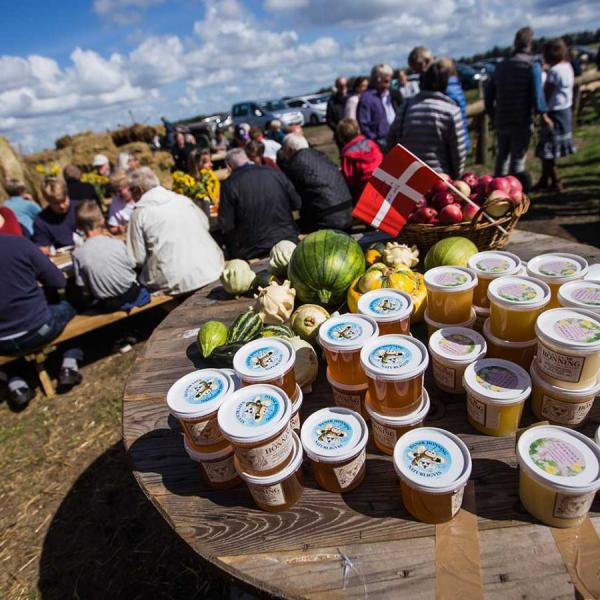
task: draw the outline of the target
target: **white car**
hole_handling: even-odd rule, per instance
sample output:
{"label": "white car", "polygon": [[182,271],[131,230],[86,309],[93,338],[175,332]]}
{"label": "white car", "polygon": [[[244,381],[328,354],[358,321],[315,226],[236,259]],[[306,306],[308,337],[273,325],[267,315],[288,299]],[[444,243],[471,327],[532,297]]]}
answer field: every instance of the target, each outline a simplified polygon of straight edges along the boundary
{"label": "white car", "polygon": [[290,98],[284,101],[289,108],[295,108],[303,113],[305,124],[315,125],[326,122],[326,115],[327,103],[331,94],[321,94],[317,95],[301,96]]}

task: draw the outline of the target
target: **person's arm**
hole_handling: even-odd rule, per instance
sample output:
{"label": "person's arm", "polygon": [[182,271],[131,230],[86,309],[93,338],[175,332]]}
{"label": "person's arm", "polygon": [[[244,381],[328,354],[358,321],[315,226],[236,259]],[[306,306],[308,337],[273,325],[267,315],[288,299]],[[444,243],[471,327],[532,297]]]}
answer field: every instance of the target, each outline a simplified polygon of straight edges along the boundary
{"label": "person's arm", "polygon": [[371,124],[371,109],[368,103],[362,100],[362,97],[359,101],[357,108],[357,120],[359,124],[361,132],[364,135],[369,139],[376,140],[376,132],[372,129]]}
{"label": "person's arm", "polygon": [[36,279],[46,287],[60,289],[66,287],[66,280],[64,274],[32,243],[27,245],[29,258],[33,267]]}
{"label": "person's arm", "polygon": [[335,132],[336,127],[337,123],[335,117],[335,113],[333,103],[334,96],[332,95],[327,104],[326,113],[326,122],[330,129]]}
{"label": "person's arm", "polygon": [[140,221],[141,220],[139,211],[134,211],[131,217],[127,231],[127,245],[128,253],[136,266],[139,267],[143,265],[147,258],[147,254],[143,232]]}
{"label": "person's arm", "polygon": [[219,228],[225,236],[234,230],[235,230],[236,224],[235,206],[234,193],[231,185],[226,182],[222,188],[217,220]]}
{"label": "person's arm", "polygon": [[547,107],[546,98],[550,96],[545,96],[546,92],[546,89],[551,90],[545,87],[552,81],[552,77],[550,71],[546,80],[546,85],[542,87],[542,70],[541,66],[538,62],[534,62],[532,66],[532,84],[533,100],[534,104],[533,109],[535,113],[544,115],[547,111]]}
{"label": "person's arm", "polygon": [[32,240],[39,248],[43,254],[48,255],[50,254],[50,248],[53,242],[48,231],[44,221],[38,218],[35,218],[33,226],[33,233]]}
{"label": "person's arm", "polygon": [[291,211],[300,211],[302,204],[302,200],[300,196],[294,186],[290,180],[285,174],[278,170],[276,171],[277,175],[287,194]]}

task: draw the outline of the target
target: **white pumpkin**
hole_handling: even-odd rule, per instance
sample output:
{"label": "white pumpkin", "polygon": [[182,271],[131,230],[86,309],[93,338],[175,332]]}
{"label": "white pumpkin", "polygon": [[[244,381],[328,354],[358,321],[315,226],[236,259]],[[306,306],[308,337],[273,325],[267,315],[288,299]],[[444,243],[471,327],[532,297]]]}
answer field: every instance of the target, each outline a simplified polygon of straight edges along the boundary
{"label": "white pumpkin", "polygon": [[296,358],[294,366],[294,372],[296,380],[304,393],[310,393],[312,390],[312,385],[317,378],[318,374],[318,357],[312,345],[296,335],[288,341],[294,346],[296,353]]}
{"label": "white pumpkin", "polygon": [[239,259],[234,259],[227,262],[220,277],[220,280],[226,292],[236,297],[248,291],[254,281],[255,275],[250,266],[246,261]]}
{"label": "white pumpkin", "polygon": [[297,245],[288,240],[282,240],[273,246],[269,255],[269,270],[274,274],[281,277],[285,277],[287,274],[287,269],[292,255]]}
{"label": "white pumpkin", "polygon": [[288,321],[294,309],[296,290],[290,287],[290,283],[287,279],[282,285],[272,281],[266,288],[259,287],[259,293],[255,296],[255,301],[253,310],[260,315],[265,324],[281,324]]}

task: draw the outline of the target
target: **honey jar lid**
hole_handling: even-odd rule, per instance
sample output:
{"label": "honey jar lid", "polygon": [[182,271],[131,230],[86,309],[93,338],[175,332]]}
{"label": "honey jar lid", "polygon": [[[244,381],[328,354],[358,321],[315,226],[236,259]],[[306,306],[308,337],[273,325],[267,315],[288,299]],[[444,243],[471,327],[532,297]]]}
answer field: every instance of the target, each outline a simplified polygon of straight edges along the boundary
{"label": "honey jar lid", "polygon": [[424,276],[424,280],[426,287],[430,290],[452,293],[465,291],[475,287],[478,281],[477,276],[471,269],[463,267],[447,266],[441,266],[427,270]]}
{"label": "honey jar lid", "polygon": [[234,384],[234,390],[238,390],[241,386],[241,382],[238,376],[234,370],[235,369],[227,368],[223,368],[222,367],[221,372],[225,373],[230,376]]}
{"label": "honey jar lid", "polygon": [[372,318],[363,315],[347,314],[333,317],[322,323],[319,329],[318,339],[321,346],[326,349],[332,351],[356,351],[363,347],[365,342],[378,334],[378,329],[377,324]]}
{"label": "honey jar lid", "polygon": [[171,414],[176,417],[186,419],[200,418],[215,412],[234,390],[234,384],[229,374],[217,369],[205,369],[194,371],[184,376],[175,382],[167,392],[166,400]]}
{"label": "honey jar lid", "polygon": [[519,257],[511,253],[503,251],[484,251],[471,256],[468,260],[468,267],[475,271],[477,275],[487,279],[494,278],[505,275],[512,275],[518,273],[521,267],[521,261]]}
{"label": "honey jar lid", "polygon": [[291,415],[291,403],[285,392],[276,386],[265,384],[256,384],[243,387],[232,393],[219,409],[217,417],[219,426],[224,437],[233,443],[250,444],[269,439],[283,429],[289,422]]}
{"label": "honey jar lid", "polygon": [[365,421],[361,415],[351,409],[340,407],[329,407],[317,411],[307,418],[301,428],[301,439],[304,449],[309,457],[316,462],[340,462],[356,456],[365,448],[368,438],[368,429]]}
{"label": "honey jar lid", "polygon": [[518,310],[527,311],[545,306],[550,300],[551,293],[548,285],[544,282],[531,277],[519,276],[502,276],[490,282],[487,293],[489,300],[507,309],[518,311]]}
{"label": "honey jar lid", "polygon": [[482,335],[471,329],[460,327],[445,327],[435,331],[431,336],[428,344],[430,352],[435,356],[443,360],[463,364],[470,363],[483,357],[487,350],[486,342]]}
{"label": "honey jar lid", "polygon": [[429,356],[426,348],[423,343],[411,336],[395,334],[389,334],[371,340],[364,345],[360,354],[361,365],[367,376],[376,379],[390,381],[401,381],[413,378],[422,374],[428,366]]}
{"label": "honey jar lid", "polygon": [[542,342],[558,345],[562,348],[588,352],[594,352],[600,350],[600,315],[588,310],[568,308],[558,308],[545,311],[536,320],[535,330],[538,337]]}
{"label": "honey jar lid", "polygon": [[512,404],[524,401],[531,394],[531,379],[527,371],[520,366],[510,361],[497,358],[479,359],[466,367],[463,377],[463,383],[466,391],[482,402],[502,404]]}
{"label": "honey jar lid", "polygon": [[397,290],[386,288],[372,290],[362,295],[358,301],[358,307],[359,313],[366,315],[381,323],[394,322],[404,320],[412,314],[414,306],[412,299],[407,293]]}
{"label": "honey jar lid", "polygon": [[530,276],[539,278],[549,283],[562,283],[576,279],[580,279],[584,277],[588,270],[588,265],[587,261],[578,255],[567,253],[550,253],[540,255],[528,261],[527,266],[527,272]]}
{"label": "honey jar lid", "polygon": [[293,346],[287,340],[271,337],[254,340],[247,343],[236,352],[233,359],[233,366],[236,373],[242,380],[250,382],[260,382],[271,381],[281,377],[294,366],[296,356]]}
{"label": "honey jar lid", "polygon": [[472,464],[469,452],[465,444],[455,435],[443,429],[431,427],[415,428],[402,435],[395,446],[393,457],[394,467],[399,478],[412,488],[435,494],[449,493],[462,488],[468,480],[471,472]]}
{"label": "honey jar lid", "polygon": [[528,428],[520,435],[517,445],[517,455],[520,468],[544,485],[560,492],[581,494],[594,491],[600,488],[600,448],[590,439],[578,432],[564,427],[551,425],[541,425]]}
{"label": "honey jar lid", "polygon": [[578,280],[576,281],[568,282],[561,285],[558,291],[557,296],[558,300],[563,307],[581,308],[591,310],[600,314],[600,281],[584,280]]}

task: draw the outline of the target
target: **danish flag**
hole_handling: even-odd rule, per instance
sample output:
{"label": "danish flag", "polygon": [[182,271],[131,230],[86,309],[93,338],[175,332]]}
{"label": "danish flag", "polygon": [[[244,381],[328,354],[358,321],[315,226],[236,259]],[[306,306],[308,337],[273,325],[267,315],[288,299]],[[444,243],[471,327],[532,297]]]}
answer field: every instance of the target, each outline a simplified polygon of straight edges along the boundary
{"label": "danish flag", "polygon": [[354,216],[378,229],[390,234],[396,237],[405,224],[410,214],[421,197],[430,190],[435,183],[440,180],[440,176],[411,152],[398,143],[392,150],[385,155],[381,164],[367,183],[353,212]]}

